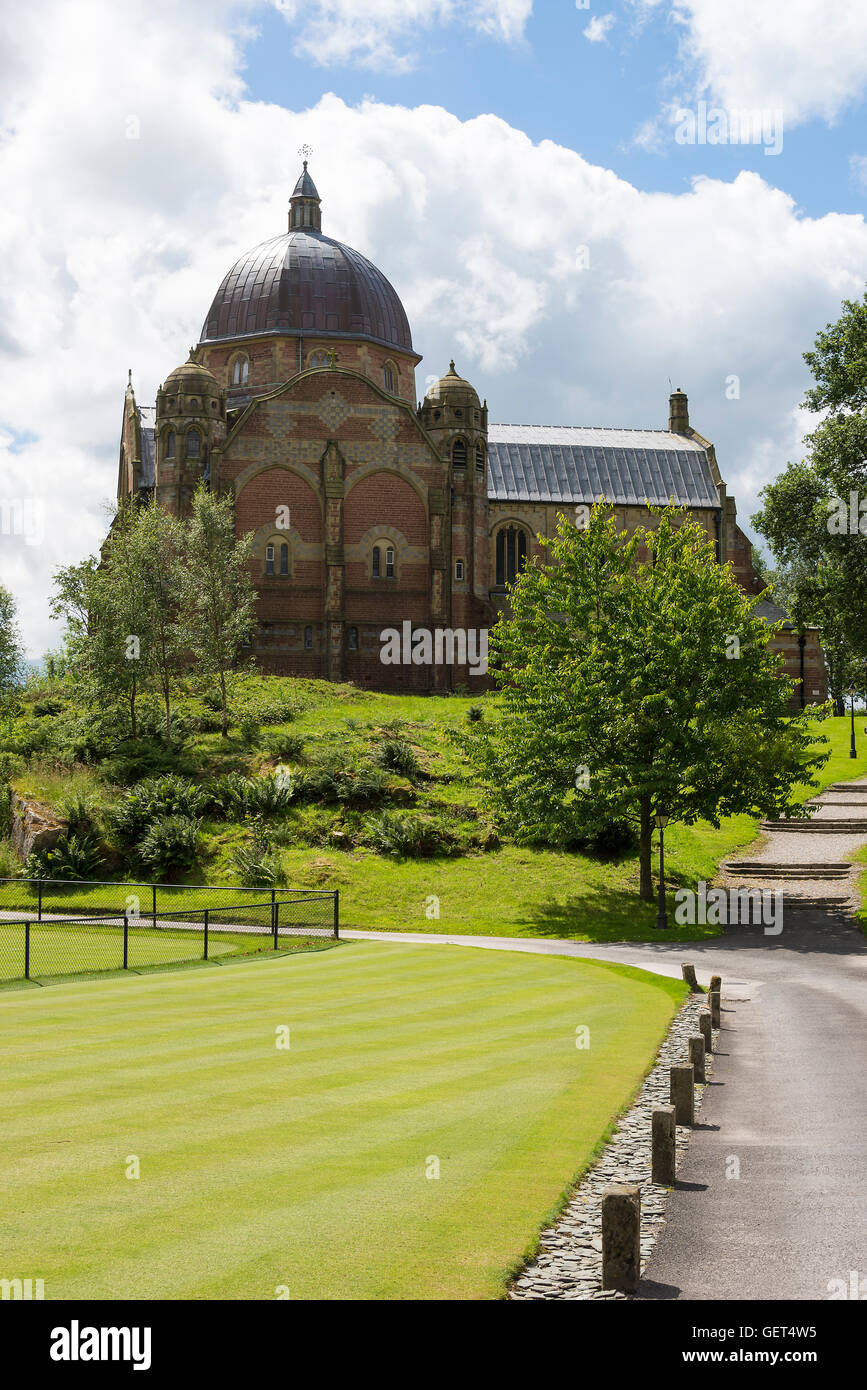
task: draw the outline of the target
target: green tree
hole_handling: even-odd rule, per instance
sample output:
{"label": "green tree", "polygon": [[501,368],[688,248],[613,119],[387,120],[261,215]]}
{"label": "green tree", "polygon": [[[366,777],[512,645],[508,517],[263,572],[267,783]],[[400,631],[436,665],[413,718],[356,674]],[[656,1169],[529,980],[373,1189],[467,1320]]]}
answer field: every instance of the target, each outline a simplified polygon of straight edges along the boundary
{"label": "green tree", "polygon": [[163,703],[166,739],[171,738],[172,716],[172,698],[176,682],[188,660],[179,620],[183,582],[183,530],[180,522],[155,502],[134,509],[131,524],[123,530],[122,562],[124,574],[129,576],[133,587],[128,638],[137,639],[141,673],[139,678],[153,683]]}
{"label": "green tree", "polygon": [[584,531],[562,518],[548,545],[551,563],[535,562],[520,575],[512,591],[512,612],[491,631],[496,677],[502,693],[502,718],[474,727],[466,744],[486,784],[490,805],[504,828],[519,839],[568,844],[624,819],[639,829],[641,897],[652,898],[651,839],[655,816],[661,813],[686,824],[740,812],[777,816],[792,808],[793,788],[825,760],[811,750],[814,738],[806,713],[791,715],[787,707],[793,683],[779,673],[779,658],[768,649],[769,627],[752,614],[759,597],[746,595],[717,558],[702,529],[673,507],[658,514],[658,529],[642,528],[629,538],[618,532],[609,508],[596,506]]}
{"label": "green tree", "polygon": [[186,529],[183,566],[181,574],[181,636],[202,672],[219,680],[223,737],[228,735],[228,717],[226,675],[232,669],[242,644],[250,639],[256,627],[255,607],[256,595],[248,567],[253,538],[252,532],[236,540],[231,498],[218,496],[201,484],[193,495],[191,516]]}
{"label": "green tree", "polygon": [[132,508],[119,509],[104,546],[101,561],[92,555],[77,565],[59,568],[54,575],[55,592],[50,606],[55,617],[65,619],[65,659],[89,704],[102,710],[119,705],[126,710],[131,737],[137,737],[137,700],[147,682],[136,640],[131,641],[140,622],[137,576],[131,567],[131,547],[128,541],[137,518]]}
{"label": "green tree", "polygon": [[0,584],[0,698],[14,690],[20,683],[23,677],[24,653],[14,600],[10,592]]}

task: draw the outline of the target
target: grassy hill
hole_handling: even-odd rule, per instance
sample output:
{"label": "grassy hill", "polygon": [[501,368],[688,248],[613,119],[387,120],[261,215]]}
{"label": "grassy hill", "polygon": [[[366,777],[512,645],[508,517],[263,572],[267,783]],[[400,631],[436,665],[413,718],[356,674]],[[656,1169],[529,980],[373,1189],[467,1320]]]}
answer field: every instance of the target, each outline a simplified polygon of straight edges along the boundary
{"label": "grassy hill", "polygon": [[[147,777],[171,772],[189,778],[201,789],[221,786],[229,801],[201,809],[195,860],[174,879],[190,883],[250,882],[240,864],[251,839],[249,815],[259,803],[241,805],[231,787],[243,778],[254,779],[254,792],[291,786],[287,804],[275,806],[264,796],[260,819],[271,839],[270,860],[278,880],[292,887],[339,887],[345,927],[561,937],[598,941],[654,936],[655,907],[638,901],[638,860],[632,849],[618,854],[518,846],[501,840],[484,807],[483,792],[460,752],[457,735],[473,720],[496,718],[496,697],[428,697],[375,694],[351,686],[240,673],[232,679],[230,738],[222,738],[212,696],[192,688],[178,699],[172,742],[161,737],[159,709],[143,703],[143,737],[131,744],[80,707],[63,684],[31,689],[17,717],[0,729],[0,772],[18,793],[67,812],[78,804],[99,847],[101,866],[88,877],[149,880],[166,876],[147,867],[117,832],[113,817],[129,791]],[[667,868],[673,887],[711,878],[720,859],[756,838],[757,821],[738,815],[720,825],[671,826],[666,834]],[[867,744],[858,724],[859,759],[848,759],[849,721],[831,718],[816,727],[830,739],[832,752],[820,784],[862,773]],[[0,841],[0,875],[19,871],[8,841]],[[717,929],[688,927],[669,933],[691,937]]]}

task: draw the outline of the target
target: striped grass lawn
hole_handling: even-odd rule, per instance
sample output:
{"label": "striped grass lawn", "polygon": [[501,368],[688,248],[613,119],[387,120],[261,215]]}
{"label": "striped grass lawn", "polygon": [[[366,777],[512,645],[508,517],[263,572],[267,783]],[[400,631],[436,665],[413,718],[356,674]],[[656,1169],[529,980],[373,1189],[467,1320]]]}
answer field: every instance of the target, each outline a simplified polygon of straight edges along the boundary
{"label": "striped grass lawn", "polygon": [[[274,1299],[419,1299],[496,1298],[564,1192],[640,1082],[684,993],[682,983],[607,964],[460,947],[352,942],[322,952],[149,976],[89,980],[3,994],[0,1000],[0,1277],[43,1278],[46,1298]],[[589,1027],[590,1048],[576,1048],[576,1028]],[[282,1027],[289,1027],[289,1049],[276,1046]],[[125,1176],[134,1155],[140,1166],[139,1179]]]}

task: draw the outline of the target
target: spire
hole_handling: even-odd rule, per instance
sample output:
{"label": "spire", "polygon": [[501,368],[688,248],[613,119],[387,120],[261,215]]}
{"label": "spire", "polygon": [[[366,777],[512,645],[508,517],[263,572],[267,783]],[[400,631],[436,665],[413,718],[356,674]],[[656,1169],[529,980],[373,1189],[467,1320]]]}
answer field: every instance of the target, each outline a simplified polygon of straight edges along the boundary
{"label": "spire", "polygon": [[290,200],[289,222],[288,227],[290,231],[301,229],[321,231],[321,202],[315,185],[308,171],[308,161],[306,155],[311,153],[306,145],[299,153],[304,153],[302,172],[297,181]]}

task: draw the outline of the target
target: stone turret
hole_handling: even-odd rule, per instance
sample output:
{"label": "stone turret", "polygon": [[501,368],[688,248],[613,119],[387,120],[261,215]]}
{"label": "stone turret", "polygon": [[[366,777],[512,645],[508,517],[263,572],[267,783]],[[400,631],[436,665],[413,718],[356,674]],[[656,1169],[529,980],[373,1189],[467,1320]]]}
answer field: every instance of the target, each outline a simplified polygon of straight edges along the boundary
{"label": "stone turret", "polygon": [[221,446],[225,436],[225,391],[211,372],[197,361],[195,350],[191,350],[189,360],[173,371],[157,392],[155,437],[156,449],[155,483],[156,497],[168,511],[181,516],[187,511],[192,492],[202,477],[210,483],[212,452]]}

